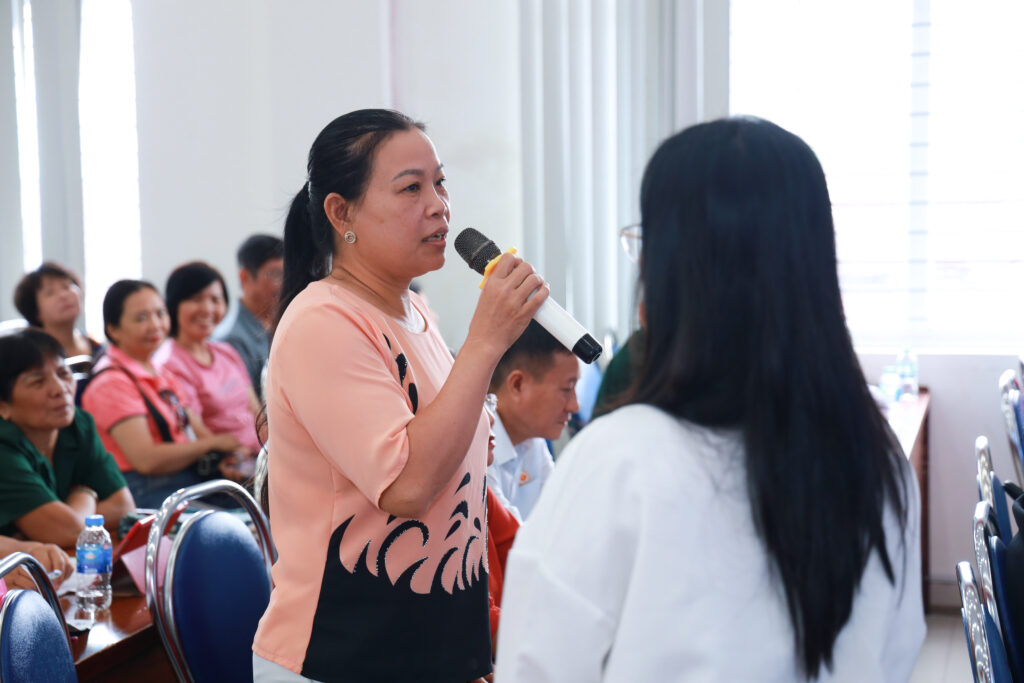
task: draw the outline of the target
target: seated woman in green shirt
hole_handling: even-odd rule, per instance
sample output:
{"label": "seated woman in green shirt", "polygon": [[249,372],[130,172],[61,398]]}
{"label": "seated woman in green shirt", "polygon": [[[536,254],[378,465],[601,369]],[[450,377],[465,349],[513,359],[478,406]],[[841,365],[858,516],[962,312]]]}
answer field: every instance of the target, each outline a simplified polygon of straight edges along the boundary
{"label": "seated woman in green shirt", "polygon": [[134,501],[112,456],[104,449],[91,416],[74,406],[75,382],[65,363],[65,352],[57,341],[44,332],[29,328],[0,338],[0,535],[19,535],[32,540],[67,547],[73,547],[88,515],[103,514],[108,529],[115,530],[121,517],[135,508]]}

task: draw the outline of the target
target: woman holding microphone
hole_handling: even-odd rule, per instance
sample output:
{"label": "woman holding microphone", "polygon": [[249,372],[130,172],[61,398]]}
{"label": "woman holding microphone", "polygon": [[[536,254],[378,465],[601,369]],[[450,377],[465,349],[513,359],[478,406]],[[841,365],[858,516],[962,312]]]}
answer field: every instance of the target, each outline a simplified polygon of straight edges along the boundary
{"label": "woman holding microphone", "polygon": [[337,118],[318,135],[308,155],[307,181],[293,201],[285,227],[285,271],[281,310],[270,353],[266,400],[269,423],[268,486],[272,527],[279,558],[273,569],[274,589],[254,641],[254,680],[360,680],[471,681],[491,672],[486,557],[485,471],[489,428],[483,405],[490,375],[505,349],[516,339],[547,295],[547,287],[526,262],[504,255],[486,282],[459,356],[453,361],[424,301],[409,291],[410,280],[444,265],[449,221],[449,202],[442,165],[422,125],[397,112],[362,109]]}

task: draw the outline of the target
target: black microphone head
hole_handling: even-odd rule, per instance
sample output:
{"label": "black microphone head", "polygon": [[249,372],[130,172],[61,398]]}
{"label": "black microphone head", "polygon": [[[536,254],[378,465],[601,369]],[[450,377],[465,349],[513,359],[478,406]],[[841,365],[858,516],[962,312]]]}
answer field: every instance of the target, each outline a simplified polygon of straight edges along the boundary
{"label": "black microphone head", "polygon": [[467,263],[471,268],[483,275],[487,263],[501,254],[500,250],[494,242],[472,227],[468,227],[462,230],[456,237],[454,243],[455,250]]}

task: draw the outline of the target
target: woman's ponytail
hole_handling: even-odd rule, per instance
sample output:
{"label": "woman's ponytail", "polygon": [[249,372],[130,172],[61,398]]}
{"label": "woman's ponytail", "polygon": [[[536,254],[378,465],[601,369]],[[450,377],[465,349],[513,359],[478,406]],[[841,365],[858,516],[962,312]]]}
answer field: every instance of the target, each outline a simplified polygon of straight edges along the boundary
{"label": "woman's ponytail", "polygon": [[309,183],[307,181],[292,200],[285,223],[284,234],[284,272],[281,296],[275,327],[280,320],[291,301],[312,282],[324,278],[329,272],[332,244],[330,230],[321,224],[326,221],[314,221],[311,216]]}

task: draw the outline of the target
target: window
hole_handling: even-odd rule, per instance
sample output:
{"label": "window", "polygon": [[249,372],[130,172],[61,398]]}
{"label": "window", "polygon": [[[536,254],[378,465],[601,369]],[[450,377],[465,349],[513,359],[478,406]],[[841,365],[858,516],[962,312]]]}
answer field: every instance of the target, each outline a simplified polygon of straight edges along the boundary
{"label": "window", "polygon": [[731,11],[730,100],[733,113],[753,114],[770,119],[801,136],[815,149],[826,171],[833,203],[841,285],[849,324],[857,347],[898,347],[908,344],[920,348],[980,351],[1017,350],[1024,336],[1024,320],[1019,305],[1024,258],[1024,92],[1017,85],[1024,70],[1024,45],[1014,33],[1024,19],[1024,4],[1010,0],[964,5],[951,0],[836,2],[732,0]]}
{"label": "window", "polygon": [[95,334],[102,330],[102,300],[111,283],[122,278],[138,278],[141,274],[141,240],[132,16],[130,0],[83,0],[82,11],[79,99],[85,261],[86,327]]}
{"label": "window", "polygon": [[37,268],[42,260],[42,242],[39,143],[37,122],[34,46],[31,2],[27,0],[14,0],[11,5],[13,18],[14,77],[16,106],[21,213],[22,227],[23,263],[25,271]]}

